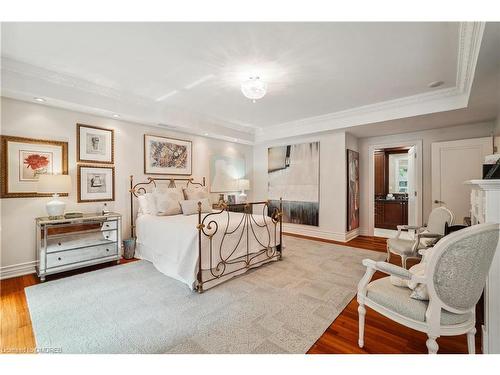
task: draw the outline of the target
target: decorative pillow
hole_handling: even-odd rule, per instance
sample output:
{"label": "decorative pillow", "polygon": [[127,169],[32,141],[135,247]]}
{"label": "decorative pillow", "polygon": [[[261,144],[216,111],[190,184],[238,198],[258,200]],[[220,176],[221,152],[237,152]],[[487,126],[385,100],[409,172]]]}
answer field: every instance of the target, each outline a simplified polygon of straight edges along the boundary
{"label": "decorative pillow", "polygon": [[182,211],[183,215],[190,215],[198,213],[198,202],[201,202],[201,212],[204,213],[208,213],[212,212],[209,199],[198,199],[194,200],[185,200],[180,202],[181,208],[182,206]]}
{"label": "decorative pillow", "polygon": [[139,209],[139,213],[142,214],[151,214],[155,215],[156,213],[156,205],[155,198],[153,194],[154,193],[146,193],[144,194],[143,194],[138,197]]}
{"label": "decorative pillow", "polygon": [[[412,290],[410,297],[414,299],[425,301],[429,301],[429,296],[426,284],[424,284],[413,282],[410,280],[405,280],[400,278],[396,276],[391,275],[390,280],[393,285],[401,287],[407,287]],[[434,248],[430,248],[426,250],[421,262],[409,268],[408,272],[410,272],[414,275],[423,277],[425,274],[425,268],[427,263],[431,257],[433,252]]]}
{"label": "decorative pillow", "polygon": [[180,202],[184,200],[182,189],[176,188],[171,188],[161,191],[156,189],[153,194],[156,200],[156,208],[158,216],[164,216],[181,214],[182,212]]}
{"label": "decorative pillow", "polygon": [[186,200],[194,200],[209,199],[210,197],[208,191],[205,187],[192,187],[188,188],[184,188],[184,196]]}

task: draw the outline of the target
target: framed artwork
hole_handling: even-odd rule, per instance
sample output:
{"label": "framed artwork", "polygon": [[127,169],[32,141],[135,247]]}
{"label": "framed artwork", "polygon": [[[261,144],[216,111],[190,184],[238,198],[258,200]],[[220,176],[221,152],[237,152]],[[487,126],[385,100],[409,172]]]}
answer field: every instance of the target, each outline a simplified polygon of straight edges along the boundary
{"label": "framed artwork", "polygon": [[245,160],[242,158],[236,158],[220,155],[212,155],[210,163],[210,192],[233,192],[238,191],[237,180],[245,177]]}
{"label": "framed artwork", "polygon": [[236,195],[234,194],[228,194],[227,197],[227,203],[231,205],[236,204]]}
{"label": "framed artwork", "polygon": [[359,227],[359,204],[360,200],[359,179],[359,153],[348,149],[347,152],[347,222],[347,231],[353,230]]}
{"label": "framed artwork", "polygon": [[320,156],[320,142],[315,142],[281,146],[268,148],[268,185],[269,207],[268,212],[272,213],[275,207],[279,207],[279,198],[283,198],[283,222],[315,226],[319,226],[319,178]]}
{"label": "framed artwork", "polygon": [[108,129],[82,124],[77,124],[77,161],[79,162],[104,163],[113,164],[114,160],[114,132],[112,129]]}
{"label": "framed artwork", "polygon": [[192,175],[192,142],[190,141],[151,135],[144,135],[144,174],[151,174],[180,175]]}
{"label": "framed artwork", "polygon": [[78,203],[85,202],[114,201],[115,194],[114,183],[115,182],[114,167],[110,166],[88,165],[78,165],[77,176],[78,198]]}
{"label": "framed artwork", "polygon": [[[37,184],[39,176],[43,174],[68,174],[68,143],[66,142],[26,138],[9,136],[0,136],[1,144],[1,198],[43,197],[52,195],[47,193],[41,194],[37,193]],[[59,194],[66,197],[69,194]]]}

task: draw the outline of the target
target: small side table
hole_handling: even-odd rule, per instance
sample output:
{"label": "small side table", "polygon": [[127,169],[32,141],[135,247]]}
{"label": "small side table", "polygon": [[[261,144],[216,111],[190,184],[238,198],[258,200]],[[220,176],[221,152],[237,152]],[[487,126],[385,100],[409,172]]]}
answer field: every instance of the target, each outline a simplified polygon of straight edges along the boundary
{"label": "small side table", "polygon": [[38,264],[36,268],[38,276],[43,283],[45,276],[74,269],[112,261],[119,263],[121,256],[121,214],[111,213],[106,215],[92,214],[86,214],[80,218],[66,219],[62,218],[53,220],[46,217],[35,218],[36,228],[36,251]]}

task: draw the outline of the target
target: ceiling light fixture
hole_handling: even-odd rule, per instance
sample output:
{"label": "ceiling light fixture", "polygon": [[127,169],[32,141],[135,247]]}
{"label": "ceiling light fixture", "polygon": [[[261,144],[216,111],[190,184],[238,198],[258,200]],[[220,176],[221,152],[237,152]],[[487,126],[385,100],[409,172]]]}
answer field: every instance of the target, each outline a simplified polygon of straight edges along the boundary
{"label": "ceiling light fixture", "polygon": [[241,90],[244,96],[251,100],[255,103],[259,99],[263,98],[267,92],[267,84],[261,80],[259,76],[252,76],[254,77],[249,77],[249,79],[241,84]]}
{"label": "ceiling light fixture", "polygon": [[117,118],[119,118],[121,116],[117,114],[113,114],[112,117]]}
{"label": "ceiling light fixture", "polygon": [[42,103],[46,101],[45,99],[39,97],[35,97],[34,100],[38,102]]}
{"label": "ceiling light fixture", "polygon": [[429,89],[430,88],[436,88],[442,86],[444,83],[444,81],[434,81],[428,84]]}

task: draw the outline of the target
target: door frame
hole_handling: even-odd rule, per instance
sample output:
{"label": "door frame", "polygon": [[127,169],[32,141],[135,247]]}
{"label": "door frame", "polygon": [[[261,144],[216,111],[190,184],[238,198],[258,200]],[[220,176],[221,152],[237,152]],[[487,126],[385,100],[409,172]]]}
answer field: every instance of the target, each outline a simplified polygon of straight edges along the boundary
{"label": "door frame", "polygon": [[423,197],[423,185],[422,181],[423,175],[423,141],[421,139],[417,140],[373,144],[369,146],[369,176],[369,196],[368,209],[369,213],[368,228],[368,235],[372,236],[374,235],[375,223],[374,217],[375,213],[375,201],[374,197],[375,193],[375,171],[374,173],[375,164],[374,153],[376,149],[399,147],[415,147],[416,153],[415,163],[416,173],[415,189],[417,194],[415,207],[416,208],[417,225],[422,225]]}

